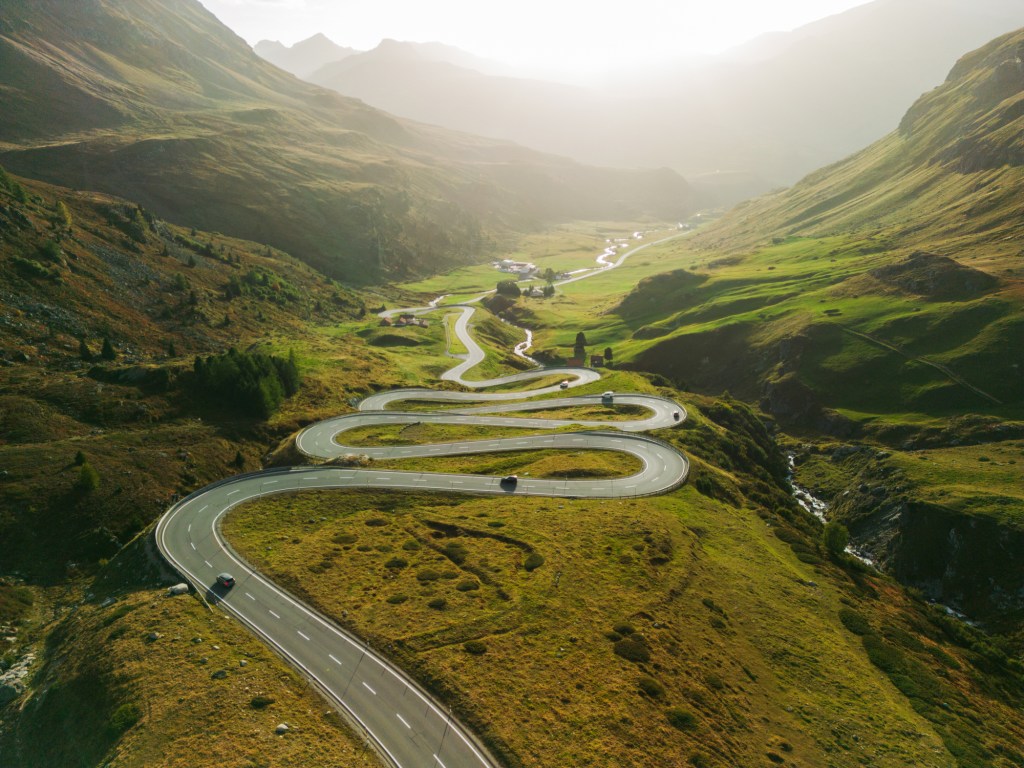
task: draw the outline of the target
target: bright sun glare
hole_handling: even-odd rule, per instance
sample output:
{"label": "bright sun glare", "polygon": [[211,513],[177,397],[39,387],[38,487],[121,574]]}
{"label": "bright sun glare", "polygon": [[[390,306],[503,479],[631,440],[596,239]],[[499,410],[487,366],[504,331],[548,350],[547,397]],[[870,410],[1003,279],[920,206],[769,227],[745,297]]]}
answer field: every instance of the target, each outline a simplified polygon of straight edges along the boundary
{"label": "bright sun glare", "polygon": [[266,38],[291,44],[320,32],[342,45],[368,51],[384,38],[422,42],[437,41],[453,45],[481,56],[525,68],[568,73],[593,73],[720,52],[765,32],[789,29],[866,2],[862,0],[725,0],[697,2],[693,0],[634,0],[630,3],[582,2],[575,0],[519,0],[515,3],[492,0],[297,0],[201,0],[219,18],[251,43]]}

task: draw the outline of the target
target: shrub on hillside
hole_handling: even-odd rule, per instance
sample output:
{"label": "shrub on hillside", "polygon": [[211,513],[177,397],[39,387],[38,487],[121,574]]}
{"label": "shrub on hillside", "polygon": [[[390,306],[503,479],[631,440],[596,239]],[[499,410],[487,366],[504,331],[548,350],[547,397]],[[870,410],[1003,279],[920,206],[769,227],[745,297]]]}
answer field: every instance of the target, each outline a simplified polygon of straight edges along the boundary
{"label": "shrub on hillside", "polygon": [[536,570],[544,564],[545,558],[537,552],[532,552],[527,557],[524,563],[524,568],[529,572]]}
{"label": "shrub on hillside", "polygon": [[250,706],[254,709],[261,710],[266,708],[275,703],[275,699],[272,697],[264,695],[258,695],[250,700]]}
{"label": "shrub on hillside", "polygon": [[839,609],[839,617],[844,626],[851,632],[859,636],[867,635],[871,633],[872,629],[866,617],[856,611],[846,608]]}
{"label": "shrub on hillside", "polygon": [[831,521],[824,526],[822,537],[822,541],[828,552],[834,556],[841,555],[844,551],[849,542],[849,532],[846,527],[835,521]]}
{"label": "shrub on hillside", "polygon": [[131,703],[125,703],[118,707],[111,715],[109,721],[110,728],[114,733],[119,734],[124,733],[136,724],[141,718],[143,713],[141,708],[137,704]]}
{"label": "shrub on hillside", "polygon": [[471,640],[464,643],[463,647],[466,652],[475,655],[481,655],[487,652],[487,647],[484,642],[476,640]]}
{"label": "shrub on hillside", "polygon": [[666,718],[671,725],[681,731],[691,730],[696,727],[696,717],[690,712],[680,708],[674,707],[666,710]]}
{"label": "shrub on hillside", "polygon": [[642,676],[638,681],[638,686],[641,692],[647,696],[654,699],[661,699],[665,694],[665,688],[660,682],[649,676]]}
{"label": "shrub on hillside", "polygon": [[459,542],[449,542],[443,547],[442,552],[447,558],[457,565],[463,564],[468,556],[468,552],[463,544]]}
{"label": "shrub on hillside", "polygon": [[650,661],[650,652],[645,642],[636,635],[631,635],[616,642],[614,646],[614,652],[619,656],[635,663],[646,663]]}

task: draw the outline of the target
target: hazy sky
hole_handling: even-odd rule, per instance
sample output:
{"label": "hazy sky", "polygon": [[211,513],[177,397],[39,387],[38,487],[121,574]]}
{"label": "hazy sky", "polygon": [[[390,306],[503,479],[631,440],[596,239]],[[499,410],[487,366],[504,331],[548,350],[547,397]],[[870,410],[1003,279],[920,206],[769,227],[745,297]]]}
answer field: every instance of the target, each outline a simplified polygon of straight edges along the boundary
{"label": "hazy sky", "polygon": [[593,72],[720,51],[767,31],[791,29],[814,20],[868,2],[864,0],[625,0],[615,3],[605,0],[326,0],[201,0],[215,15],[251,44],[261,39],[279,40],[289,45],[321,31],[339,44],[363,50],[374,48],[383,37],[420,42],[440,41],[486,57],[529,68],[578,72]]}

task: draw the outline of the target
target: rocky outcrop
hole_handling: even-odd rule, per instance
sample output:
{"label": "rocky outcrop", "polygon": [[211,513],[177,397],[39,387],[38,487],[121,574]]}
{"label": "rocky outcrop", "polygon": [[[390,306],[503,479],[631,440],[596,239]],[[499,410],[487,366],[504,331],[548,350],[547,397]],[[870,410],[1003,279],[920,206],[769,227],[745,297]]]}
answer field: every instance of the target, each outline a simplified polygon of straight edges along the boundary
{"label": "rocky outcrop", "polygon": [[833,505],[833,516],[849,528],[853,545],[868,554],[882,568],[904,584],[920,589],[926,597],[951,606],[973,618],[995,624],[1024,609],[1024,530],[1010,526],[990,516],[968,514],[917,499],[900,485],[900,477],[895,472],[886,478],[862,474],[857,484],[840,495]]}
{"label": "rocky outcrop", "polygon": [[928,596],[957,608],[970,616],[995,621],[1009,613],[1024,610],[1024,532],[1001,524],[991,517],[961,514],[945,508],[920,502],[907,502],[899,506],[889,565],[895,577],[904,583],[917,586]]}
{"label": "rocky outcrop", "polygon": [[25,691],[32,664],[35,662],[35,654],[28,653],[7,670],[0,675],[0,706],[3,706],[21,696]]}

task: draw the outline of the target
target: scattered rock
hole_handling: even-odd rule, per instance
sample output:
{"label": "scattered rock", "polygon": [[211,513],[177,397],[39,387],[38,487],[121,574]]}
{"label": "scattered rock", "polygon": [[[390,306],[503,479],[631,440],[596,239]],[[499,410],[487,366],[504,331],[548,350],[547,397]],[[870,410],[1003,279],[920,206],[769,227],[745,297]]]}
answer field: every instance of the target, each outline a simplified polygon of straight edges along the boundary
{"label": "scattered rock", "polygon": [[280,723],[275,729],[275,734],[282,735],[286,733],[290,730],[289,726],[285,723]]}
{"label": "scattered rock", "polygon": [[216,680],[220,680],[225,679],[228,675],[227,670],[221,669],[216,671],[211,674],[211,678]]}
{"label": "scattered rock", "polygon": [[248,666],[248,661],[243,659],[239,661],[239,665],[240,667],[244,667]]}
{"label": "scattered rock", "polygon": [[161,638],[161,634],[155,631],[150,633],[146,637],[147,642],[154,642]]}
{"label": "scattered rock", "polygon": [[187,594],[190,592],[188,583],[180,583],[168,588],[168,596],[177,596]]}
{"label": "scattered rock", "polygon": [[193,637],[191,641],[194,644],[198,644],[203,642],[203,641],[202,637]]}

